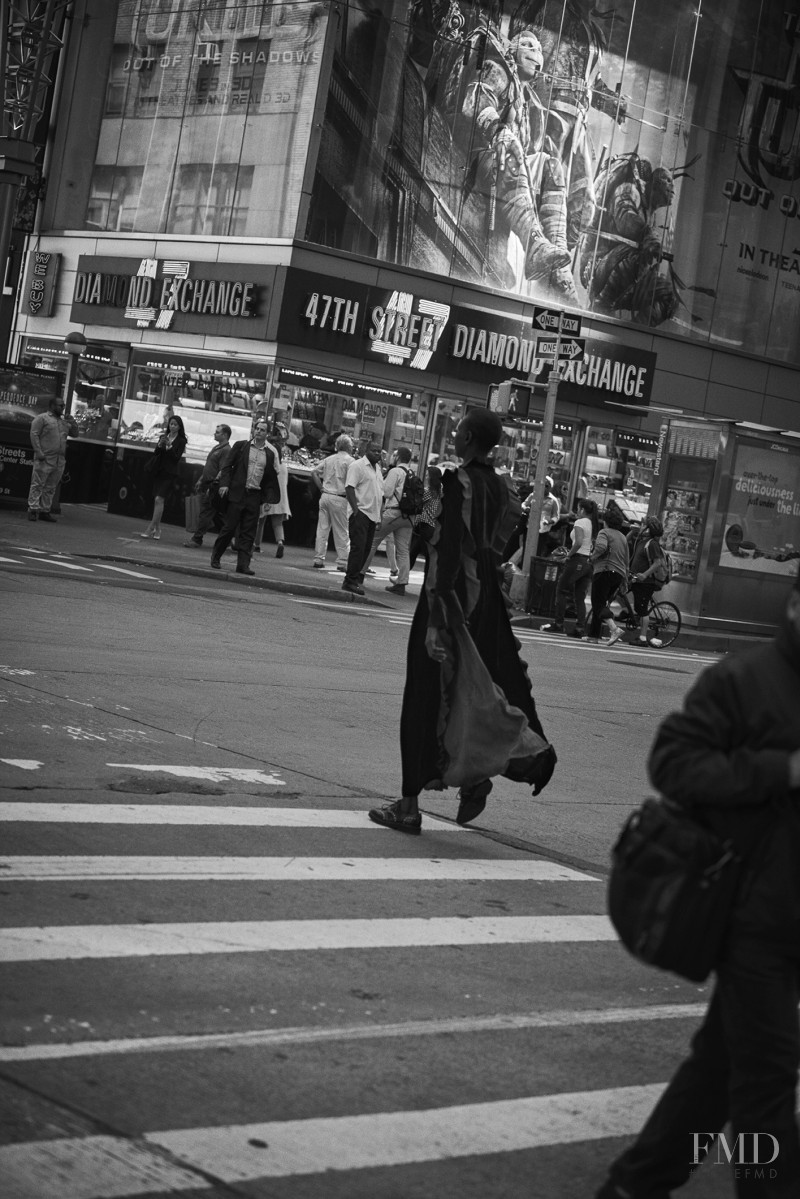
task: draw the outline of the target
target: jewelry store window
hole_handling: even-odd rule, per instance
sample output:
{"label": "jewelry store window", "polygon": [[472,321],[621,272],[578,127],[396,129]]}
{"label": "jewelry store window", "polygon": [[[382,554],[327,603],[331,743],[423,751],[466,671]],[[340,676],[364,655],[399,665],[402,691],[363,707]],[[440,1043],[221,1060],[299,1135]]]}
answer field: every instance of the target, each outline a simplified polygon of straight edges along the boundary
{"label": "jewelry store window", "polygon": [[279,381],[271,406],[273,420],[283,424],[289,433],[287,447],[291,469],[310,473],[316,463],[334,451],[336,438],[343,433],[351,437],[356,449],[366,438],[379,444],[387,460],[402,445],[411,450],[414,467],[419,463],[428,408],[425,399],[416,403],[412,394],[376,388],[368,389],[366,385],[337,380],[339,387],[352,387],[352,393],[339,392],[316,385],[312,376],[306,375],[308,383],[291,383],[286,381],[304,373],[285,369],[280,370]]}
{"label": "jewelry store window", "polygon": [[[79,438],[83,441],[99,443],[113,443],[119,421],[121,400],[129,351],[127,345],[90,342],[78,360],[70,410],[80,430]],[[19,358],[20,365],[59,372],[66,377],[68,356],[62,342],[38,337],[24,337],[22,341]]]}
{"label": "jewelry store window", "polygon": [[250,437],[253,416],[259,405],[265,405],[270,366],[252,361],[224,360],[207,357],[172,355],[155,351],[151,355],[135,350],[130,380],[121,415],[118,444],[152,448],[166,427],[170,416],[177,415],[183,422],[188,440],[186,462],[202,464],[214,445],[213,431],[220,422],[227,424],[232,428],[231,442]]}

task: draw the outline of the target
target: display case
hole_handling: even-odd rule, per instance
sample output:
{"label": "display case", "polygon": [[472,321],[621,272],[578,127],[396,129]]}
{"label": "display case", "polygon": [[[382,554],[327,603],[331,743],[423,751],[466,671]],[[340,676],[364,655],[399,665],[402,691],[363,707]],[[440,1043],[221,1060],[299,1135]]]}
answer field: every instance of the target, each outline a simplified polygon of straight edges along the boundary
{"label": "display case", "polygon": [[260,363],[167,353],[160,355],[136,350],[120,418],[118,444],[152,449],[166,428],[170,415],[178,415],[183,423],[187,438],[186,463],[202,466],[214,444],[214,430],[219,423],[230,425],[233,441],[250,437],[253,416],[259,404],[265,403],[268,367]]}
{"label": "display case", "polygon": [[694,582],[697,577],[715,467],[714,461],[689,458],[673,457],[669,462],[661,519],[664,529],[660,544],[671,556],[674,581]]}

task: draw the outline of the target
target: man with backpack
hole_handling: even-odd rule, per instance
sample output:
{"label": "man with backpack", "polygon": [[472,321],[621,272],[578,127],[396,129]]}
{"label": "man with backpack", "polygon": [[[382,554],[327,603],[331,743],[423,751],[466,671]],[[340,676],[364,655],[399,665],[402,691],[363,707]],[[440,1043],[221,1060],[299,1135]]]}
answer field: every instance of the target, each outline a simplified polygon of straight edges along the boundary
{"label": "man with backpack", "polygon": [[[374,538],[372,550],[364,568],[368,569],[380,543],[390,534],[394,534],[398,572],[397,579],[384,589],[393,594],[404,595],[410,572],[410,544],[413,531],[412,516],[422,512],[424,485],[410,469],[411,451],[406,447],[399,447],[394,456],[394,463],[387,472],[383,482],[384,504],[381,521]],[[419,507],[413,493],[419,491]]]}

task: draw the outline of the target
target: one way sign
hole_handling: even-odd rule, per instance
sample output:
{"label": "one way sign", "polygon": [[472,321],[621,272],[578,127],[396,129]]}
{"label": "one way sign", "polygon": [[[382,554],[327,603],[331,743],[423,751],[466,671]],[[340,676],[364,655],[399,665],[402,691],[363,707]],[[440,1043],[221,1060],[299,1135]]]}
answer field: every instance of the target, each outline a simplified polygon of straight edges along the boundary
{"label": "one way sign", "polygon": [[536,347],[536,356],[543,358],[555,358],[557,353],[559,359],[567,359],[572,360],[584,357],[586,348],[586,338],[562,338],[558,340],[552,340],[538,337]]}
{"label": "one way sign", "polygon": [[540,329],[545,332],[560,332],[564,335],[575,337],[579,336],[581,332],[581,318],[577,316],[571,316],[558,310],[553,310],[541,307],[534,307],[532,322],[534,329]]}

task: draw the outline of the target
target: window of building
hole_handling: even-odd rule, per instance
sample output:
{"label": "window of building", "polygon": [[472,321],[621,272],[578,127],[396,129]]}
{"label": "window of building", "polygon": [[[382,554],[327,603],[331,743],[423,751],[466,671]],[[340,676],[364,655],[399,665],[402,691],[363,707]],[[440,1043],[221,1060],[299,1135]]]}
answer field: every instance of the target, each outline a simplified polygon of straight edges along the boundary
{"label": "window of building", "polygon": [[144,171],[140,168],[110,167],[96,167],[93,173],[87,211],[87,226],[103,231],[132,231],[134,227]]}
{"label": "window of building", "polygon": [[253,167],[204,163],[184,166],[179,170],[170,208],[169,226],[173,233],[227,236],[244,235],[253,175]]}

